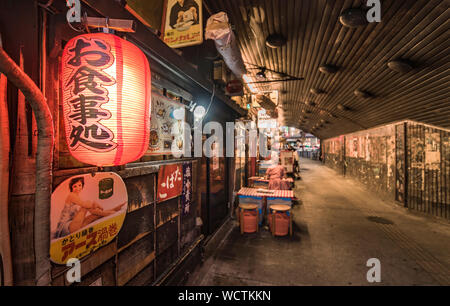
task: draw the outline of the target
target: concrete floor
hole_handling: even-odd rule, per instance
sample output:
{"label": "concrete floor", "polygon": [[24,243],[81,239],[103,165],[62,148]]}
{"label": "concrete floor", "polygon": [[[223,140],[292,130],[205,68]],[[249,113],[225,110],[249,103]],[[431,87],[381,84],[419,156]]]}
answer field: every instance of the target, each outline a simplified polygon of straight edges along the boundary
{"label": "concrete floor", "polygon": [[[294,237],[272,237],[268,231],[263,229],[258,233],[240,235],[237,222],[233,219],[228,235],[214,252],[190,277],[186,285],[242,285],[247,286],[264,285],[450,285],[450,223],[410,211],[390,202],[384,202],[357,182],[343,177],[316,161],[301,159],[301,180],[296,181],[295,193],[301,202],[293,207],[294,225]],[[369,283],[366,278],[367,270],[366,263],[369,258],[378,258],[381,263],[381,283]]]}

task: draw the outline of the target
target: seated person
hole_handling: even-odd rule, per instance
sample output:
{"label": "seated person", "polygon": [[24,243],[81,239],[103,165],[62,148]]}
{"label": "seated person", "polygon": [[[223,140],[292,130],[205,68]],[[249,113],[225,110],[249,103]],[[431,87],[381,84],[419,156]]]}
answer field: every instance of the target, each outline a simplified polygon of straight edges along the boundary
{"label": "seated person", "polygon": [[280,160],[278,159],[275,164],[271,166],[267,169],[266,174],[266,179],[270,180],[269,181],[269,184],[268,189],[271,190],[287,190],[289,189],[288,182],[284,180],[283,180],[286,176],[286,172],[284,166],[280,165]]}

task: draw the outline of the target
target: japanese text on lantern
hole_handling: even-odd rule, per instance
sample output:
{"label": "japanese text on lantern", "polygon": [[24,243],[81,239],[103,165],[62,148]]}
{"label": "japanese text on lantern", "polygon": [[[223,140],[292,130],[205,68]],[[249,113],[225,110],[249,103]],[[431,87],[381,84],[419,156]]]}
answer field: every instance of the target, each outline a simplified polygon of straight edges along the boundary
{"label": "japanese text on lantern", "polygon": [[99,152],[109,151],[114,149],[118,145],[113,141],[114,137],[113,132],[99,121],[110,119],[111,113],[107,110],[102,108],[102,104],[109,102],[107,86],[115,85],[116,80],[104,71],[114,63],[114,58],[110,51],[110,46],[104,41],[100,39],[88,39],[81,37],[76,40],[73,48],[68,49],[69,57],[66,63],[67,67],[73,68],[66,84],[65,84],[70,91],[71,96],[68,102],[70,109],[68,116],[71,131],[69,145],[73,151],[80,145],[88,149]]}

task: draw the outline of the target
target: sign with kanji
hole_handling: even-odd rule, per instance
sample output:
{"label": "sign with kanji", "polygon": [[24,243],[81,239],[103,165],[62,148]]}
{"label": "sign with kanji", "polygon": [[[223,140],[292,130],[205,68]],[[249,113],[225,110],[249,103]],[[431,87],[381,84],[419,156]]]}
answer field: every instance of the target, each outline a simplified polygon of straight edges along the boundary
{"label": "sign with kanji", "polygon": [[111,172],[104,172],[74,176],[61,183],[52,194],[50,218],[51,234],[50,257],[53,262],[59,264],[65,264],[71,257],[80,259],[113,240],[119,232],[124,221],[127,210],[128,197],[125,184],[119,175]]}
{"label": "sign with kanji", "polygon": [[171,165],[161,165],[158,174],[157,202],[162,202],[176,197],[182,194],[182,181],[183,177],[182,168],[182,164],[173,164]]}
{"label": "sign with kanji", "polygon": [[181,206],[183,215],[189,214],[190,210],[190,206],[192,201],[192,162],[188,162],[183,164],[183,189],[181,199]]}
{"label": "sign with kanji", "polygon": [[190,46],[203,43],[202,0],[165,0],[164,21],[164,27],[163,31],[164,35],[164,41],[169,47],[176,48]]}
{"label": "sign with kanji", "polygon": [[150,134],[149,123],[151,103],[151,72],[146,56],[137,46],[115,35],[102,33],[91,33],[77,36],[71,39],[66,45],[63,52],[61,62],[61,83],[63,99],[62,103],[67,147],[72,156],[78,160],[85,163],[98,166],[109,166],[122,165],[139,159],[147,150]]}

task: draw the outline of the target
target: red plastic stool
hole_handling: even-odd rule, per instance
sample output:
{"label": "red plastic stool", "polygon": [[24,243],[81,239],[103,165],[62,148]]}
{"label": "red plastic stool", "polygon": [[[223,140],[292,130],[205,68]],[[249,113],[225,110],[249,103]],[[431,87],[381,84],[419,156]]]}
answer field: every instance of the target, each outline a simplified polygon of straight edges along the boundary
{"label": "red plastic stool", "polygon": [[269,226],[271,230],[272,235],[280,236],[284,236],[289,233],[292,237],[292,214],[290,211],[291,208],[287,205],[283,205],[271,205],[269,208]]}
{"label": "red plastic stool", "polygon": [[257,232],[258,230],[258,221],[259,217],[258,210],[258,205],[254,204],[241,204],[239,205],[240,215],[240,230],[241,234],[246,233],[250,233]]}

